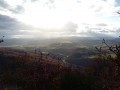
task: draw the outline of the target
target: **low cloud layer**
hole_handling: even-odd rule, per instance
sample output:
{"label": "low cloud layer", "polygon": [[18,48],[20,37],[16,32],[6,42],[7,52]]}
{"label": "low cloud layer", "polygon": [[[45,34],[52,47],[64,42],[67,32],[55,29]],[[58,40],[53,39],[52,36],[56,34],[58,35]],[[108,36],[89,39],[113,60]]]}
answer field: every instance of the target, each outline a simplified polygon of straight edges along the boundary
{"label": "low cloud layer", "polygon": [[33,26],[27,25],[19,21],[14,18],[8,17],[10,16],[2,15],[0,13],[0,35],[4,35],[7,36],[12,35],[10,36],[15,35],[21,34],[19,35],[26,34],[24,33],[20,33],[20,30],[26,30],[24,31],[28,30],[31,31],[29,30],[33,31],[37,29],[39,29]]}
{"label": "low cloud layer", "polygon": [[0,15],[0,30],[19,30],[24,29],[22,30],[28,29],[26,30],[30,29],[28,30],[33,29],[33,27],[28,25],[23,24],[25,23],[20,22],[15,19],[5,15]]}

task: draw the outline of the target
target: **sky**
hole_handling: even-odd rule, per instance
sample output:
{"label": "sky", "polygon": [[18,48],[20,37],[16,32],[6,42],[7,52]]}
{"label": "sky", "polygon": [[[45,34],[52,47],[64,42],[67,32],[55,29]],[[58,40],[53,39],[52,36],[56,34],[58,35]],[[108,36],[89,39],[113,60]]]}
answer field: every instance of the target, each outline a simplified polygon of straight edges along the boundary
{"label": "sky", "polygon": [[120,15],[116,13],[120,11],[120,0],[0,0],[0,36],[4,35],[8,38],[46,38],[65,37],[77,36],[84,37],[105,37],[103,36],[118,37],[120,34]]}

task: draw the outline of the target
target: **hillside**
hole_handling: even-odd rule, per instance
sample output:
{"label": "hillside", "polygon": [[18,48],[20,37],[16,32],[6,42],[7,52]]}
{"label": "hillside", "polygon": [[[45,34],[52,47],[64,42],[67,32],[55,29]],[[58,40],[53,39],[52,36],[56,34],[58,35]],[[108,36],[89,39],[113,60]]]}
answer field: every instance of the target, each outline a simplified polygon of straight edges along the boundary
{"label": "hillside", "polygon": [[[100,56],[94,49],[90,48],[86,45],[86,46],[82,43],[83,45],[76,43],[70,42],[66,42],[50,44],[45,47],[37,47],[37,49],[34,47],[29,46],[29,47],[20,46],[2,47],[0,49],[0,89],[3,90],[115,90],[113,89],[119,90],[119,86],[120,86],[119,82],[120,78],[119,67],[118,67],[112,62],[112,58],[108,58],[107,56],[103,57]],[[95,57],[91,61],[89,60],[88,56]],[[108,42],[111,43],[112,41]]]}
{"label": "hillside", "polygon": [[[49,56],[47,58],[44,54],[42,57],[38,55],[33,53],[29,53],[22,51],[14,49],[7,48],[5,49],[1,48],[0,51],[0,85],[0,89],[5,90],[6,90],[5,88],[9,89],[13,89],[12,88],[16,90],[20,89],[21,90],[57,90],[60,88],[61,78],[61,74],[64,72],[72,71],[73,67],[65,64],[64,62],[56,60]],[[74,69],[75,71],[75,68]]]}

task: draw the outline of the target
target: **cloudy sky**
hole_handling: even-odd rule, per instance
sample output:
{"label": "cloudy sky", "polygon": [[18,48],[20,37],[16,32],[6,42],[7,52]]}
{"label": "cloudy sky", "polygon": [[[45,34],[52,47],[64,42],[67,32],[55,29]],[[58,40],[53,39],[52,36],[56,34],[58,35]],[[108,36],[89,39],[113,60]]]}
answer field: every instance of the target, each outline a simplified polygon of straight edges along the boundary
{"label": "cloudy sky", "polygon": [[39,37],[39,38],[43,37],[48,38],[55,37],[59,37],[78,36],[96,36],[94,35],[103,36],[116,36],[116,37],[120,35],[120,15],[116,13],[120,11],[120,0],[0,0],[0,36],[4,35],[9,38],[30,38]]}

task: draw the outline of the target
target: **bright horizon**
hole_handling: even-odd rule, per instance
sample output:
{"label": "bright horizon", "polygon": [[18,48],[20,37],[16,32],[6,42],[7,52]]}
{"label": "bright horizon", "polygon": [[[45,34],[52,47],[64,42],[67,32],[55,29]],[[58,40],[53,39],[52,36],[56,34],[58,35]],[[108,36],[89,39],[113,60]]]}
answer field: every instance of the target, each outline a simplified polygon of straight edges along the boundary
{"label": "bright horizon", "polygon": [[3,34],[12,38],[19,38],[23,37],[27,38],[32,37],[30,38],[39,37],[44,37],[48,38],[55,37],[77,36],[93,36],[97,34],[101,35],[114,36],[119,36],[120,32],[120,22],[119,24],[120,19],[120,15],[116,13],[120,11],[120,1],[118,0],[1,0],[0,3],[0,20],[1,25],[0,27],[1,35]]}

